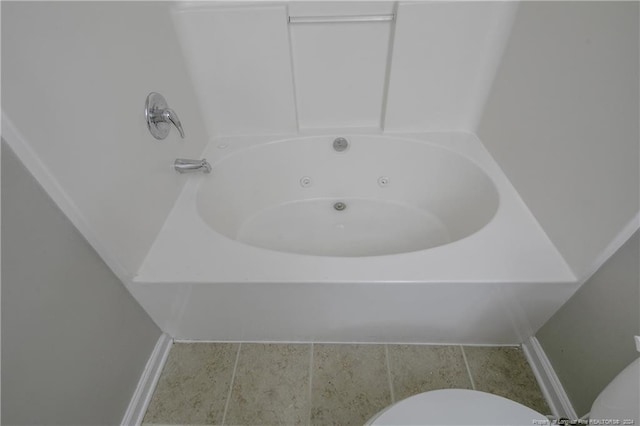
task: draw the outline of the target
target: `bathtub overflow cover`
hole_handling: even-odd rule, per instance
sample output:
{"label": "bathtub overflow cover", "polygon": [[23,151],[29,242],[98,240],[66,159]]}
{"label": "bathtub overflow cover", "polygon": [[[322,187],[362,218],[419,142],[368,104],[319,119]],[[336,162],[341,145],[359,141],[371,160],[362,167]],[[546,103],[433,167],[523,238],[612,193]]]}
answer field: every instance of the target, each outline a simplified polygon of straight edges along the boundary
{"label": "bathtub overflow cover", "polygon": [[340,211],[344,210],[346,208],[346,204],[342,202],[336,202],[333,207],[334,207],[335,210]]}
{"label": "bathtub overflow cover", "polygon": [[333,146],[334,150],[338,152],[342,152],[346,150],[348,148],[349,144],[349,143],[346,138],[341,137],[337,137],[333,142]]}

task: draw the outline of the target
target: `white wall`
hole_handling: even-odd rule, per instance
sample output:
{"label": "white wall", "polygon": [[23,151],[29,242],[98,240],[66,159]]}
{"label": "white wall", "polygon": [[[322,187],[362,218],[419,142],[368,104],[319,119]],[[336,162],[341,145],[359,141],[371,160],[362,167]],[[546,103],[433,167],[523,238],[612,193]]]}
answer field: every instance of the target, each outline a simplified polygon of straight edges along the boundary
{"label": "white wall", "polygon": [[[388,74],[388,67],[394,22],[347,22],[342,23],[298,23],[289,25],[299,124],[300,129],[337,128],[359,128],[380,129]],[[289,15],[293,17],[307,17],[369,15],[386,15],[394,13],[394,5],[390,2],[377,2],[356,4],[348,2],[344,4],[334,3],[323,4],[298,2],[289,4]]]}
{"label": "white wall", "polygon": [[160,335],[158,328],[25,168],[10,149],[2,142],[2,418],[3,424],[23,425],[114,425],[120,423],[149,357]]}
{"label": "white wall", "polygon": [[292,74],[286,18],[286,5],[256,5],[248,7],[243,5],[218,4],[214,2],[204,2],[177,6],[171,11],[189,70],[196,86],[198,99],[211,135],[256,134],[288,133],[296,131],[295,103],[292,82]]}
{"label": "white wall", "polygon": [[[2,2],[2,86],[3,136],[21,158],[67,213],[75,212],[74,222],[119,275],[131,275],[136,271],[169,212],[186,178],[175,173],[169,167],[176,157],[198,157],[208,140],[168,11],[168,2]],[[157,141],[148,132],[144,118],[144,104],[147,94],[153,90],[162,93],[180,117],[187,137],[182,141],[175,130],[163,141]]]}
{"label": "white wall", "polygon": [[400,2],[398,8],[385,119],[384,128],[391,131],[421,131],[474,130],[478,120],[508,36],[514,13],[517,7],[517,2],[434,2]]}
{"label": "white wall", "polygon": [[622,231],[622,240],[637,228],[637,223],[629,223],[639,212],[639,30],[637,2],[525,2],[519,7],[508,44],[478,128],[480,138],[503,169],[537,219],[578,277],[586,277],[593,271],[594,265],[606,259],[607,248]]}
{"label": "white wall", "polygon": [[[191,2],[175,6],[173,15],[206,122],[215,126],[210,132],[212,136],[290,133],[330,128],[364,128],[368,130],[415,131],[473,130],[477,122],[507,37],[517,3],[507,2],[304,2],[256,4],[236,4],[208,2]],[[395,22],[325,23],[288,24],[287,17],[381,15],[394,14],[398,17]]]}

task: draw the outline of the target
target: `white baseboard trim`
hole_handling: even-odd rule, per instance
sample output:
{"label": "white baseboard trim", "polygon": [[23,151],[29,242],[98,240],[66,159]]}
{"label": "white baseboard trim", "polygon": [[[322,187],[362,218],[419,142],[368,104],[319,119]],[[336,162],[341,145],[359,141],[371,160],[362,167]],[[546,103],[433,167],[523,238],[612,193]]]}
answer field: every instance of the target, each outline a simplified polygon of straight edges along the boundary
{"label": "white baseboard trim", "polygon": [[159,338],[149,358],[121,423],[122,426],[137,426],[141,425],[143,419],[168,356],[173,340],[168,334],[163,333]]}
{"label": "white baseboard trim", "polygon": [[563,387],[543,349],[535,336],[530,338],[522,344],[523,351],[532,369],[544,396],[553,414],[557,418],[564,417],[573,420],[578,418],[576,413]]}

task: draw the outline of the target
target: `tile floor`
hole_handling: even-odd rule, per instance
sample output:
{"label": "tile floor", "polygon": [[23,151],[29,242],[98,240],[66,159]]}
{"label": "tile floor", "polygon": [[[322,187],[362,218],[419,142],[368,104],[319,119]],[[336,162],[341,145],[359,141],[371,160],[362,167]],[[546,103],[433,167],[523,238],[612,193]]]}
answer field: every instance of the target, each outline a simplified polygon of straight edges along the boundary
{"label": "tile floor", "polygon": [[362,425],[380,410],[396,401],[424,391],[445,388],[462,388],[482,390],[512,399],[545,414],[550,412],[521,349],[516,347],[439,346],[425,345],[289,344],[231,343],[175,343],[172,349],[142,424],[251,425]]}

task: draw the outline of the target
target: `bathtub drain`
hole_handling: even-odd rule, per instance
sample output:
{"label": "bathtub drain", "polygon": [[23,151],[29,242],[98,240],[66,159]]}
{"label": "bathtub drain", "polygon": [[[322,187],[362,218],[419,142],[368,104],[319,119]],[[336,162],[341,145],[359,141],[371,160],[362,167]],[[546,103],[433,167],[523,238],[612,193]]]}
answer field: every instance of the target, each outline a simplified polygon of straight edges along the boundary
{"label": "bathtub drain", "polygon": [[339,202],[335,203],[334,206],[333,206],[335,210],[340,211],[344,210],[346,208],[346,204],[342,202]]}

